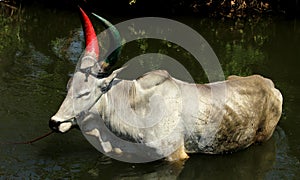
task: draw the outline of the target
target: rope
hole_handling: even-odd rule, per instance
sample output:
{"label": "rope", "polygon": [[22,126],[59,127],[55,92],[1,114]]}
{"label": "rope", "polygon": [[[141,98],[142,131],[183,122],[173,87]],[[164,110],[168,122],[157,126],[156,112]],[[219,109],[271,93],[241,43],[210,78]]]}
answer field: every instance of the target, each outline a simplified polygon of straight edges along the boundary
{"label": "rope", "polygon": [[52,134],[54,131],[49,131],[51,132],[47,132],[46,134],[40,136],[28,141],[18,142],[0,142],[0,145],[5,145],[20,144],[33,144],[33,143],[38,141]]}

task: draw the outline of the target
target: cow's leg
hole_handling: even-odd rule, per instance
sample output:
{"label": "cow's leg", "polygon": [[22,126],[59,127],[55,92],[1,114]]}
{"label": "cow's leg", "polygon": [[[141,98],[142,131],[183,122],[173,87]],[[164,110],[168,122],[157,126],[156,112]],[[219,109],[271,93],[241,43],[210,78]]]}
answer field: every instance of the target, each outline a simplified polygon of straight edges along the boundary
{"label": "cow's leg", "polygon": [[180,161],[188,159],[190,157],[186,154],[185,149],[183,143],[179,148],[170,155],[167,157],[166,158],[167,161]]}

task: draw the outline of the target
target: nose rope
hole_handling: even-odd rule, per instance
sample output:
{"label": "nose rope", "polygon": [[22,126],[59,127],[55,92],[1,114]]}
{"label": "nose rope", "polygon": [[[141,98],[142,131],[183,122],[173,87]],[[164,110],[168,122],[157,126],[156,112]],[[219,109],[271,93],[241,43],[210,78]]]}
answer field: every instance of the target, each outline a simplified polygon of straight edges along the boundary
{"label": "nose rope", "polygon": [[[87,110],[82,111],[79,113],[73,118],[71,119],[66,121],[73,123],[72,124],[72,126],[74,122],[76,126],[77,124],[77,119],[81,118],[82,117],[86,116],[86,115],[98,101],[101,97],[100,95]],[[64,122],[66,122],[65,120]],[[73,122],[72,120],[73,119]]]}
{"label": "nose rope", "polygon": [[28,141],[18,142],[0,142],[0,145],[11,145],[26,144],[32,144],[38,141],[47,137],[53,133],[54,133],[53,129],[52,131],[48,132],[45,134],[37,137],[33,139]]}

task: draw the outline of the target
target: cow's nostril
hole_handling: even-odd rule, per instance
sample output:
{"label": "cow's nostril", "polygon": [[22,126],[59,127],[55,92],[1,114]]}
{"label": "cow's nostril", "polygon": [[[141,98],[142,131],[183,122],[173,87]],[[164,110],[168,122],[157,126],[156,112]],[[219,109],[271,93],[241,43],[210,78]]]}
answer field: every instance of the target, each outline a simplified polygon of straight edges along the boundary
{"label": "cow's nostril", "polygon": [[59,125],[62,123],[54,120],[50,120],[49,123],[49,125],[50,129],[51,129],[55,132],[60,132],[59,129]]}

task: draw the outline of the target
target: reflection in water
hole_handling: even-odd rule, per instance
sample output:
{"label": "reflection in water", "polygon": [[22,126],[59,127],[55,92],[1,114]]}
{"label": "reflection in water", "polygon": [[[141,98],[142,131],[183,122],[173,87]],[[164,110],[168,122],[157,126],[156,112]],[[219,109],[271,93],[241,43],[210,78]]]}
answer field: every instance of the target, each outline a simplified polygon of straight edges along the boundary
{"label": "reflection in water", "polygon": [[[89,170],[87,175],[91,178],[99,179],[100,177],[104,177],[108,179],[157,179],[161,178],[170,179],[174,179],[178,176],[181,171],[182,167],[183,168],[182,164],[177,164],[173,163],[173,164],[168,163],[159,161],[160,162],[155,162],[144,164],[134,164],[124,163],[112,161],[110,165],[106,163],[105,164],[98,162],[93,168]],[[110,169],[115,169],[112,171],[108,169]]]}
{"label": "reflection in water", "polygon": [[294,178],[299,177],[300,167],[300,160],[295,157],[289,155],[288,153],[289,151],[288,140],[284,131],[279,127],[275,132],[274,135],[273,139],[275,139],[275,143],[274,143],[276,150],[276,160],[274,165],[273,166],[272,171],[269,171],[266,175],[267,178],[272,179],[276,178],[281,179],[290,179]]}
{"label": "reflection in water", "polygon": [[[181,179],[223,179],[227,177],[231,179],[291,179],[297,177],[297,173],[300,169],[299,161],[294,157],[289,157],[286,151],[288,148],[286,136],[283,130],[279,126],[275,132],[273,137],[268,142],[261,145],[255,145],[244,151],[233,154],[223,155],[192,155],[191,158],[182,164],[171,163],[158,161],[156,162],[144,164],[133,164],[116,162],[108,158],[103,157],[98,159],[94,167],[88,171],[88,176],[96,178],[102,177],[122,179],[135,179],[139,178],[146,179],[160,179],[158,178],[174,179],[178,177]],[[114,172],[106,171],[106,169],[114,169]]]}
{"label": "reflection in water", "polygon": [[56,56],[63,60],[66,59],[67,59],[76,64],[82,53],[84,49],[84,41],[83,32],[80,28],[73,31],[71,32],[69,36],[61,38],[57,38],[51,42],[51,45],[52,49]]}
{"label": "reflection in water", "polygon": [[[255,145],[243,151],[226,155],[194,155],[182,165],[178,164],[171,164],[161,161],[144,164],[132,164],[119,162],[104,156],[94,149],[85,139],[79,131],[74,130],[66,134],[58,134],[52,135],[46,139],[33,145],[0,145],[0,178],[9,179],[26,177],[34,179],[90,178],[95,179],[135,179],[139,178],[150,179],[157,178],[208,179],[235,179],[239,178],[248,179],[290,179],[298,177],[300,170],[299,111],[299,64],[294,59],[299,59],[300,35],[299,21],[285,23],[278,21],[262,20],[258,22],[244,23],[221,22],[208,19],[183,18],[179,20],[200,32],[213,47],[225,70],[226,74],[238,73],[243,74],[261,73],[272,79],[282,92],[285,100],[284,115],[280,122],[280,126],[269,141],[261,145]],[[6,22],[7,31],[0,31],[0,39],[2,43],[0,47],[0,142],[9,141],[21,141],[26,140],[48,131],[48,120],[56,111],[64,98],[68,75],[74,71],[75,63],[70,60],[75,60],[81,50],[80,24],[76,12],[62,12],[32,7],[24,8],[23,21],[16,23]],[[157,42],[147,41],[141,41],[129,45],[123,49],[121,63],[144,52],[163,53],[177,59],[183,59],[182,62],[198,82],[203,82],[205,78],[200,66],[192,63],[194,58],[175,45],[163,42],[155,46]],[[174,55],[178,50],[180,55]]]}
{"label": "reflection in water", "polygon": [[[261,145],[255,145],[244,151],[229,155],[221,156],[214,156],[196,155],[196,157],[193,156],[186,164],[184,169],[180,177],[185,178],[193,178],[208,179],[206,178],[222,179],[225,177],[230,177],[230,179],[263,179],[267,177],[280,177],[287,178],[296,177],[296,173],[299,168],[299,161],[295,158],[289,157],[285,151],[288,147],[284,131],[279,127],[278,127],[275,132],[273,137],[267,142]],[[288,161],[283,165],[281,161],[283,159]],[[293,172],[286,173],[288,169],[293,169]],[[278,165],[282,167],[278,172]],[[283,172],[287,174],[281,173]]]}
{"label": "reflection in water", "polygon": [[[288,156],[286,149],[288,149],[286,136],[281,127],[277,128],[273,137],[268,142],[261,145],[255,145],[244,151],[232,154],[222,155],[192,155],[190,159],[183,164],[159,161],[143,164],[133,164],[120,162],[100,154],[96,151],[87,143],[77,143],[86,140],[80,136],[80,132],[71,132],[62,139],[59,135],[48,141],[33,147],[13,147],[11,152],[14,156],[8,156],[9,152],[1,153],[7,155],[0,164],[0,170],[1,174],[7,176],[10,172],[11,177],[35,177],[44,178],[48,177],[55,178],[86,178],[97,179],[105,177],[105,179],[135,179],[139,178],[148,179],[158,178],[173,179],[177,177],[181,179],[221,179],[227,177],[231,179],[237,179],[241,178],[246,179],[269,179],[279,178],[290,179],[296,176],[300,169],[299,161],[294,157]],[[16,168],[21,171],[15,172]],[[4,159],[6,164],[2,163]],[[65,141],[58,143],[54,142]],[[18,152],[23,150],[23,153]],[[8,168],[7,164],[11,165]]]}

